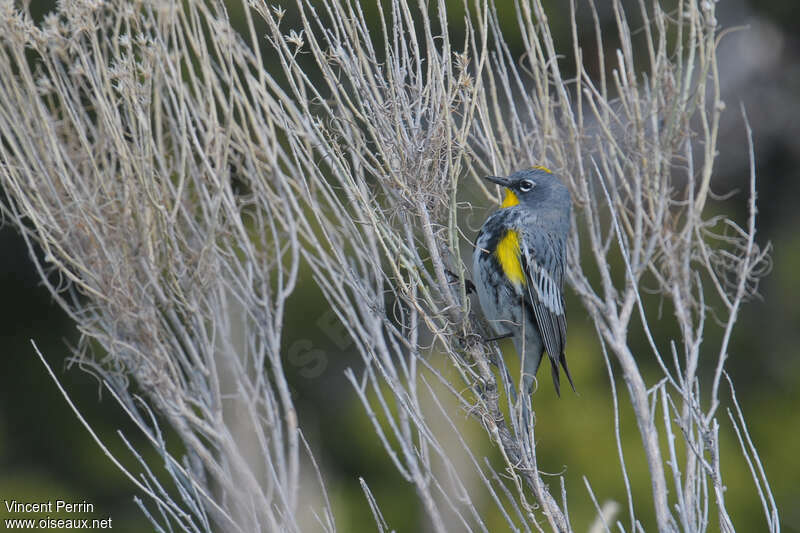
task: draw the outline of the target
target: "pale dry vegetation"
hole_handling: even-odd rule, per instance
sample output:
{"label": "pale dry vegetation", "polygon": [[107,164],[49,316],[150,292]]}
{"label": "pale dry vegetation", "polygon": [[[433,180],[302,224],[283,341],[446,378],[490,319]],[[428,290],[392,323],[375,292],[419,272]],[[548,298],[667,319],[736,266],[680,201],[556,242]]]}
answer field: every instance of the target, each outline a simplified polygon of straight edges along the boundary
{"label": "pale dry vegetation", "polygon": [[[484,330],[466,289],[462,191],[472,189],[496,197],[480,180],[538,163],[554,169],[568,184],[576,204],[567,280],[596,327],[598,352],[605,355],[614,401],[632,405],[647,462],[657,531],[733,531],[720,464],[719,432],[734,427],[746,460],[770,531],[779,532],[778,512],[739,407],[720,413],[734,390],[724,374],[730,339],[742,303],[752,296],[768,263],[767,248],[756,245],[755,174],[751,175],[749,218],[741,223],[709,214],[721,101],[715,52],[720,34],[712,1],[681,0],[671,12],[643,1],[627,11],[618,0],[611,3],[618,49],[609,53],[593,2],[568,3],[573,41],[556,43],[540,0],[520,1],[501,16],[515,18],[525,50],[521,57],[511,55],[492,2],[466,2],[464,41],[452,42],[443,1],[428,10],[405,0],[378,2],[379,24],[369,25],[356,1],[293,2],[291,26],[283,6],[247,1],[241,31],[234,30],[223,4],[210,1],[64,1],[38,25],[7,0],[0,7],[0,175],[5,219],[44,252],[38,271],[54,297],[78,325],[84,339],[77,356],[96,373],[161,452],[174,487],[163,490],[154,476],[132,474],[154,525],[185,531],[335,531],[335,514],[296,415],[281,352],[285,308],[305,264],[364,361],[347,374],[390,460],[421,501],[431,531],[488,531],[486,513],[499,513],[510,530],[571,531],[566,492],[554,477],[545,483],[537,467],[534,430],[506,392],[511,384],[489,362],[502,362],[497,345],[480,342]],[[486,461],[456,423],[466,413],[479,422],[505,461]],[[658,311],[645,308],[641,292],[645,284],[667,302],[660,319],[673,321],[680,338],[652,338],[649,325]],[[623,513],[614,518],[600,511],[599,531],[643,531],[629,490]],[[182,439],[186,457],[170,457],[151,411],[161,414]],[[365,507],[381,531],[390,529],[364,480]],[[633,354],[630,328],[643,328],[652,350]],[[704,330],[713,319],[725,330],[720,345],[704,343]],[[579,40],[585,19],[594,30],[590,58]],[[658,380],[645,380],[639,366],[650,359],[662,370]],[[716,370],[708,381],[697,377],[700,359],[711,359]],[[615,389],[614,372],[623,374],[625,391]],[[132,396],[128,381],[134,380],[144,396]],[[620,443],[621,479],[629,486]]]}

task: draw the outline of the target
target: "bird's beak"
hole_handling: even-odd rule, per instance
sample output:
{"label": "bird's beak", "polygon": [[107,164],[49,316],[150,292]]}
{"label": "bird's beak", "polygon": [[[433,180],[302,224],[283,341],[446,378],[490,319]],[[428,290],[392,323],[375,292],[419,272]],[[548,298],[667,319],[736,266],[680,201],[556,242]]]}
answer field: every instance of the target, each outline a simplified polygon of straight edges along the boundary
{"label": "bird's beak", "polygon": [[490,181],[496,184],[509,188],[511,186],[511,182],[512,181],[507,178],[495,176],[486,176],[485,179]]}

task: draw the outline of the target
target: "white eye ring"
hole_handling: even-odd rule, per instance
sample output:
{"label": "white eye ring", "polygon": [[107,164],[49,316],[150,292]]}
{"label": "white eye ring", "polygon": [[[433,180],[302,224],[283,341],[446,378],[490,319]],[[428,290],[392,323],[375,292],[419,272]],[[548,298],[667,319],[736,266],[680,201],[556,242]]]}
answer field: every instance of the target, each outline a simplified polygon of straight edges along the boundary
{"label": "white eye ring", "polygon": [[525,179],[527,180],[522,180],[519,185],[519,190],[522,192],[527,192],[531,190],[534,186],[536,184],[530,180]]}

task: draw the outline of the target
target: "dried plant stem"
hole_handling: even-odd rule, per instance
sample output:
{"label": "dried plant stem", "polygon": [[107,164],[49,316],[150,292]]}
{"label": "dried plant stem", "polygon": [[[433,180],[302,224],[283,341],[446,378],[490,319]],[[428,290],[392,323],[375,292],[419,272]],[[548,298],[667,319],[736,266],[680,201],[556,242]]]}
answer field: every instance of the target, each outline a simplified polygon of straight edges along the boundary
{"label": "dried plant stem", "polygon": [[[510,398],[513,381],[496,345],[480,341],[486,332],[467,291],[465,190],[496,199],[478,178],[542,164],[552,169],[568,183],[576,207],[568,258],[568,281],[595,325],[611,383],[620,471],[628,496],[629,531],[643,531],[623,453],[615,371],[622,371],[647,462],[657,531],[708,531],[712,507],[722,530],[734,530],[724,497],[717,413],[732,331],[742,308],[769,267],[769,247],[756,244],[756,177],[752,164],[747,225],[708,213],[722,110],[716,48],[720,34],[712,1],[682,0],[667,14],[658,1],[629,7],[612,0],[608,27],[593,0],[569,2],[570,43],[554,36],[542,0],[514,2],[521,56],[510,50],[491,0],[463,1],[464,37],[455,43],[446,3],[376,2],[378,21],[368,23],[360,1],[296,0],[291,10],[259,0],[241,2],[245,28],[238,33],[218,0],[62,2],[38,25],[10,2],[0,4],[0,177],[3,215],[44,258],[36,266],[44,283],[82,332],[77,358],[97,373],[162,455],[178,496],[173,501],[133,448],[147,475],[133,481],[159,512],[142,509],[158,529],[193,531],[336,531],[335,514],[295,409],[283,351],[285,308],[307,268],[364,364],[346,373],[384,451],[418,498],[431,531],[487,531],[491,512],[511,530],[572,532],[563,476],[558,500],[539,471],[530,398]],[[731,418],[772,532],[779,530],[778,510],[737,402]],[[645,283],[665,301],[679,338],[657,339],[649,323],[656,316],[640,293]],[[168,454],[151,408],[176,430],[187,453],[182,463]],[[381,531],[392,529],[365,477],[360,480],[367,512]],[[718,348],[703,340],[711,308],[725,330]],[[465,411],[484,428],[486,439],[467,438],[459,417]],[[609,507],[601,507],[586,481],[599,515],[593,529],[611,530]],[[628,339],[640,326],[650,353],[635,353]],[[702,356],[717,369],[709,385],[697,375]],[[499,451],[499,460],[478,459],[487,438]],[[660,373],[651,383],[641,371],[648,357]],[[604,51],[605,31],[613,31],[620,48]],[[564,56],[575,59],[576,72],[566,71]],[[577,13],[591,11],[588,28]],[[131,394],[132,379],[145,399]]]}

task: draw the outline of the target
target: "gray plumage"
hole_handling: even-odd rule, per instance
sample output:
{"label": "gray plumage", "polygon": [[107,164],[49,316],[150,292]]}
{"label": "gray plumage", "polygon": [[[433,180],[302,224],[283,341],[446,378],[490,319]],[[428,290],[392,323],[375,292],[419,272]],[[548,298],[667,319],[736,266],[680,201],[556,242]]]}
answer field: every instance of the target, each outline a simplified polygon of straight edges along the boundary
{"label": "gray plumage", "polygon": [[[523,381],[528,393],[532,388],[533,378],[538,370],[544,350],[548,352],[556,393],[560,394],[559,363],[563,369],[574,391],[574,385],[565,359],[566,322],[563,292],[566,246],[570,225],[571,198],[568,189],[555,175],[541,168],[534,168],[516,172],[507,178],[486,177],[491,181],[507,188],[516,198],[507,196],[506,204],[519,203],[499,209],[490,215],[479,232],[473,257],[473,276],[482,311],[497,336],[513,335],[513,342],[522,360]],[[510,240],[504,240],[509,231],[517,233],[516,241],[512,233]],[[519,264],[515,266],[511,256],[518,258]],[[519,244],[518,253],[514,246],[515,242]]]}

